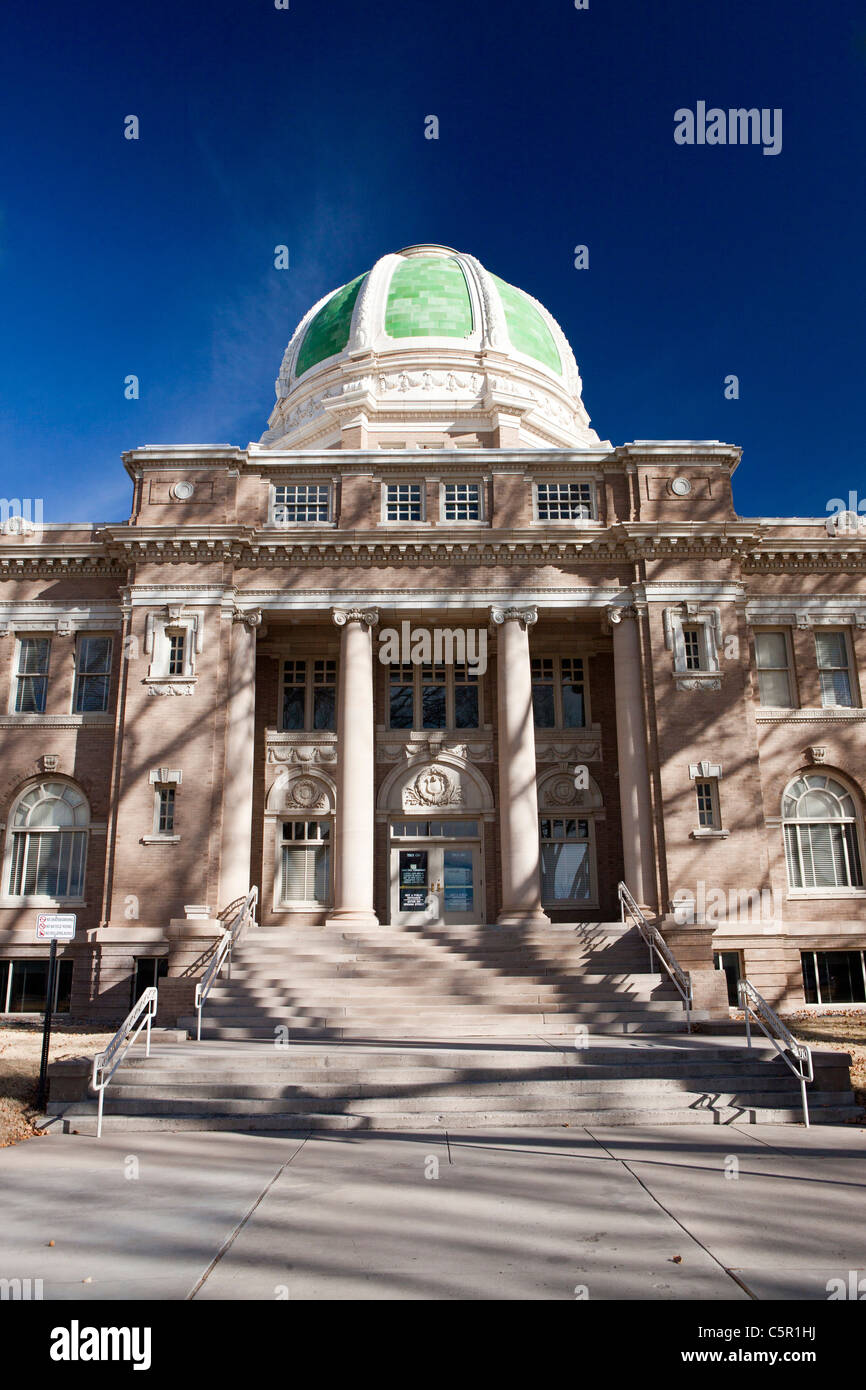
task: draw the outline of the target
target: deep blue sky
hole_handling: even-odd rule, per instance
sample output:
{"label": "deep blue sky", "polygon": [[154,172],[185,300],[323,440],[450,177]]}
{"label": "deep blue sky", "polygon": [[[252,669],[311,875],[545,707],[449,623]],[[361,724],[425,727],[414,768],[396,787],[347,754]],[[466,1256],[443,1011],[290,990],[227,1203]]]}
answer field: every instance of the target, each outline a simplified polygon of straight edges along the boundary
{"label": "deep blue sky", "polygon": [[[265,429],[282,352],[299,317],[319,295],[363,271],[381,254],[418,241],[438,241],[476,254],[490,269],[541,298],[562,325],[575,349],[593,422],[603,438],[720,438],[745,447],[735,493],[741,514],[824,514],[828,497],[866,488],[862,435],[864,391],[864,102],[866,11],[853,0],[590,0],[589,11],[576,11],[572,0],[351,0],[293,0],[287,13],[268,0],[4,1],[0,24],[0,304],[0,493],[44,497],[46,520],[124,518],[130,498],[119,452],[146,442],[249,442]],[[774,158],[757,147],[679,147],[673,142],[674,110],[701,101],[722,107],[783,108],[783,150]],[[140,141],[123,139],[123,119],[132,112],[141,118]],[[142,381],[139,401],[125,401],[122,381],[131,372]],[[722,380],[731,372],[740,378],[740,400],[725,401]],[[291,270],[273,269],[273,247],[290,246]],[[572,247],[590,246],[590,270],[573,269]],[[424,116],[440,117],[440,141],[424,140]]]}

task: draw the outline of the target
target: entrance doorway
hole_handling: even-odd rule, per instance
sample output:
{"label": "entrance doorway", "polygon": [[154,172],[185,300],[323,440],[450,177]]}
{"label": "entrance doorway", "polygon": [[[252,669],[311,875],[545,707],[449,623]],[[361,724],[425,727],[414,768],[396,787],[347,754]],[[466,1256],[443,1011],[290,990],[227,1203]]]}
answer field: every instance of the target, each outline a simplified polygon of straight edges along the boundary
{"label": "entrance doorway", "polygon": [[393,822],[390,829],[391,919],[395,925],[422,925],[443,926],[484,922],[484,899],[481,860],[480,827],[478,821],[442,819],[442,820]]}

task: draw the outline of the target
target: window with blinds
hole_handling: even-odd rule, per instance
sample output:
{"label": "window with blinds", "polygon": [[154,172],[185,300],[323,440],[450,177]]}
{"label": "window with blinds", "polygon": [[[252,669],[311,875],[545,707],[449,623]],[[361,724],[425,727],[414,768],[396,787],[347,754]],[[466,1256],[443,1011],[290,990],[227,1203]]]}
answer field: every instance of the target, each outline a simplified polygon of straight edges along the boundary
{"label": "window with blinds", "polygon": [[755,632],[755,645],[759,698],[762,706],[781,708],[793,708],[791,670],[787,634],[782,630],[770,631]]}
{"label": "window with blinds", "polygon": [[592,896],[591,863],[588,820],[582,819],[542,817],[540,821],[540,846],[542,902],[549,905],[576,903],[589,900]]}
{"label": "window with blinds", "polygon": [[288,821],[283,823],[281,854],[281,881],[280,898],[283,903],[302,903],[314,906],[326,906],[330,899],[330,822],[323,821]]}
{"label": "window with blinds", "polygon": [[863,886],[859,839],[860,828],[853,798],[841,783],[824,774],[810,774],[797,779],[787,788],[783,798],[783,824],[789,888],[796,889],[858,888]]}
{"label": "window with blinds", "polygon": [[815,632],[816,651],[823,707],[837,707],[850,708],[854,706],[847,642],[844,630],[835,629]]}

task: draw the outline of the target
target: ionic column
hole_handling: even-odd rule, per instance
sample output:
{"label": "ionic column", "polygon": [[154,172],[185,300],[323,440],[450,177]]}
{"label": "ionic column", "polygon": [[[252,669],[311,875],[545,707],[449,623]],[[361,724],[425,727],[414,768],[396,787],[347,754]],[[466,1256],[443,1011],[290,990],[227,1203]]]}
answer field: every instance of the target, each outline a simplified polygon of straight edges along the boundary
{"label": "ionic column", "polygon": [[497,658],[499,804],[502,904],[496,924],[506,926],[549,925],[549,919],[541,908],[539,832],[535,745],[528,632],[528,627],[537,621],[537,609],[510,607],[490,609],[491,620],[500,628]]}
{"label": "ionic column", "polygon": [[607,612],[613,635],[614,671],[619,783],[624,861],[624,878],[627,886],[640,905],[651,906],[655,903],[655,886],[652,820],[641,670],[641,656],[636,607],[630,605],[609,608]]}
{"label": "ionic column", "polygon": [[236,610],[233,616],[230,653],[225,752],[226,757],[223,802],[220,891],[220,909],[245,896],[250,890],[254,769],[256,629],[261,625],[261,610],[244,611]]}
{"label": "ionic column", "polygon": [[332,609],[333,621],[342,629],[338,682],[338,748],[336,829],[334,851],[335,875],[334,906],[328,918],[328,924],[366,926],[379,924],[374,909],[374,846],[375,808],[374,762],[375,750],[372,631],[378,620],[377,610]]}

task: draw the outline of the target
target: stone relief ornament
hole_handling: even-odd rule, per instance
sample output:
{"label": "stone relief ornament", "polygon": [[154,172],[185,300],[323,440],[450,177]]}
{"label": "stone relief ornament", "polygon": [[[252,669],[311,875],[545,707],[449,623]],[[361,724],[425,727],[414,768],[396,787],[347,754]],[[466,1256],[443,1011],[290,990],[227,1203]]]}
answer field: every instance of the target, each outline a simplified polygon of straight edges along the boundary
{"label": "stone relief ornament", "polygon": [[463,795],[462,788],[454,782],[445,770],[437,765],[420,772],[412,785],[403,791],[403,808],[418,807],[437,807],[463,804]]}
{"label": "stone relief ornament", "polygon": [[310,810],[324,808],[327,804],[327,797],[321,784],[310,778],[300,778],[287,789],[286,796],[286,805]]}
{"label": "stone relief ornament", "polygon": [[676,679],[676,689],[686,691],[709,690],[721,690],[721,678],[717,676],[703,677],[691,676]]}
{"label": "stone relief ornament", "polygon": [[147,692],[149,696],[192,696],[194,692],[194,683],[189,681],[178,681],[170,679],[162,680],[156,679],[147,684]]}
{"label": "stone relief ornament", "polygon": [[268,746],[267,762],[288,765],[319,764],[335,763],[337,759],[337,753],[335,744],[309,746],[272,744]]}
{"label": "stone relief ornament", "polygon": [[578,792],[575,788],[573,779],[565,776],[547,784],[544,793],[544,802],[552,806],[565,806],[580,803],[585,799],[582,793]]}
{"label": "stone relief ornament", "polygon": [[806,749],[807,755],[812,763],[818,765],[822,764],[826,761],[827,750],[825,746],[811,746]]}

